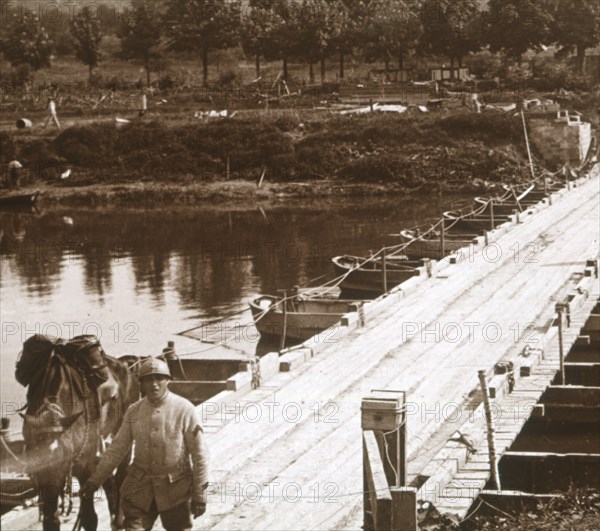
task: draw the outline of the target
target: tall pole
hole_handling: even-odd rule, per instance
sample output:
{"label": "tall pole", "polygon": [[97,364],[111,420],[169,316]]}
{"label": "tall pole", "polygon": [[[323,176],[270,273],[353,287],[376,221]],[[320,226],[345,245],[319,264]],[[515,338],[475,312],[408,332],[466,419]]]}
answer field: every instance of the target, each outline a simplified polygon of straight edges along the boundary
{"label": "tall pole", "polygon": [[564,356],[563,333],[563,311],[564,307],[561,305],[557,305],[558,319],[558,329],[559,351],[559,357],[560,379],[560,385],[565,385],[565,377]]}
{"label": "tall pole", "polygon": [[441,244],[441,254],[440,259],[443,259],[445,255],[445,220],[446,219],[442,218],[441,223],[440,246]]}
{"label": "tall pole", "polygon": [[522,111],[521,109],[521,113],[523,125],[526,144],[528,155],[530,167],[530,170],[532,179],[535,179],[535,175],[533,163],[530,146],[529,142],[525,118],[523,109]]}
{"label": "tall pole", "polygon": [[495,447],[494,436],[495,428],[490,406],[490,402],[485,370],[479,370],[478,373],[480,384],[482,389],[485,415],[486,419],[489,459],[491,474],[491,478],[495,485],[497,490],[501,491],[501,486]]}
{"label": "tall pole", "polygon": [[285,345],[286,336],[287,328],[287,292],[284,290],[282,291],[283,297],[282,301],[283,305],[283,321],[281,338],[280,343],[280,351],[284,349]]}
{"label": "tall pole", "polygon": [[387,294],[387,267],[386,256],[386,252],[385,248],[383,248],[382,253],[382,264],[383,286],[383,292]]}
{"label": "tall pole", "polygon": [[490,201],[490,218],[491,230],[494,230],[495,226],[494,219],[494,203],[493,199],[491,200]]}

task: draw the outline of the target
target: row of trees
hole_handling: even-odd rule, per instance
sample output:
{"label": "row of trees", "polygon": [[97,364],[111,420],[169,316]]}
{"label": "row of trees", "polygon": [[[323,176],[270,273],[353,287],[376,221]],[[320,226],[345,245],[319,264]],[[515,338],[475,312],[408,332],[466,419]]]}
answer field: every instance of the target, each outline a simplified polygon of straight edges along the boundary
{"label": "row of trees", "polygon": [[[595,0],[490,0],[486,3],[479,0],[248,0],[165,0],[159,1],[131,0],[131,5],[121,15],[117,30],[122,57],[142,61],[146,70],[148,84],[153,61],[167,50],[197,53],[203,65],[203,81],[207,84],[210,53],[216,50],[241,45],[246,55],[255,62],[257,78],[261,73],[261,59],[281,60],[284,80],[288,75],[288,60],[299,60],[309,65],[310,80],[314,81],[313,64],[320,64],[321,80],[325,78],[325,61],[335,55],[339,59],[339,77],[344,78],[345,57],[359,51],[368,62],[382,61],[387,70],[393,61],[402,70],[407,54],[416,53],[447,57],[453,65],[461,65],[465,55],[487,47],[494,52],[500,51],[518,63],[526,51],[554,44],[565,51],[577,50],[578,68],[582,69],[586,49],[600,44],[600,3]],[[29,64],[33,69],[49,66],[54,44],[43,24],[32,12],[21,11],[8,20],[0,40],[1,50],[12,65]],[[69,32],[77,58],[89,68],[90,78],[100,59],[100,44],[104,34],[98,14],[85,7],[70,19]]]}

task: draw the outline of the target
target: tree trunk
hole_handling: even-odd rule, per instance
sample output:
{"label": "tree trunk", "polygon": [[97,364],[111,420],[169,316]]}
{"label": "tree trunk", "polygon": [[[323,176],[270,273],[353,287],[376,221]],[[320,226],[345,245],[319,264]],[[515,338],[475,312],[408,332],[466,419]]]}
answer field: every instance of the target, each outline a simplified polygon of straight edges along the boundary
{"label": "tree trunk", "polygon": [[257,51],[256,54],[255,58],[256,78],[257,80],[260,76],[260,52]]}
{"label": "tree trunk", "polygon": [[320,60],[320,80],[322,85],[325,81],[325,74],[326,70],[325,63],[325,59],[323,56]]}
{"label": "tree trunk", "polygon": [[402,51],[399,52],[398,61],[398,67],[400,71],[400,76],[402,76],[402,72],[404,69],[404,52]]}
{"label": "tree trunk", "polygon": [[339,75],[341,81],[342,79],[343,81],[345,72],[344,71],[344,61],[345,59],[344,52],[340,52],[340,56]]}
{"label": "tree trunk", "polygon": [[578,71],[582,74],[584,73],[585,67],[585,55],[586,49],[584,45],[578,43],[577,48],[577,61]]}
{"label": "tree trunk", "polygon": [[145,65],[146,75],[147,87],[150,87],[150,71],[149,58],[147,55],[145,58]]}
{"label": "tree trunk", "polygon": [[386,54],[384,61],[385,63],[385,72],[387,73],[389,70],[389,56]]}
{"label": "tree trunk", "polygon": [[463,64],[463,57],[464,56],[460,55],[458,57],[458,68],[462,68]]}
{"label": "tree trunk", "polygon": [[450,64],[451,71],[450,78],[452,80],[456,79],[455,78],[454,72],[455,64],[455,58],[452,54]]}
{"label": "tree trunk", "polygon": [[283,80],[288,80],[288,58],[287,56],[283,58]]}
{"label": "tree trunk", "polygon": [[91,84],[93,79],[93,67],[92,65],[88,65],[89,71],[89,84]]}
{"label": "tree trunk", "polygon": [[206,47],[202,49],[202,54],[203,74],[203,86],[206,87],[208,86],[208,50]]}
{"label": "tree trunk", "polygon": [[314,83],[314,70],[312,61],[310,61],[309,64],[309,81],[311,84]]}

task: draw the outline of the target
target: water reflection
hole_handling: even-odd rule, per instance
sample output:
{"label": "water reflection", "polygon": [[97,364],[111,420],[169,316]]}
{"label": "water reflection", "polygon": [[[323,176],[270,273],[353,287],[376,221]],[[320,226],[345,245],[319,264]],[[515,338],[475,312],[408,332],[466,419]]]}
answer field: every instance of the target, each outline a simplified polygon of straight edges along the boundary
{"label": "water reflection", "polygon": [[[383,200],[306,201],[287,207],[264,206],[248,209],[200,208],[176,208],[160,210],[62,210],[28,213],[0,210],[1,255],[0,297],[2,301],[2,383],[9,379],[22,341],[37,327],[57,322],[59,331],[66,337],[84,332],[82,323],[94,322],[101,329],[103,345],[110,354],[158,354],[171,335],[214,319],[249,322],[250,314],[236,315],[256,293],[277,294],[278,290],[308,285],[312,279],[334,274],[330,259],[337,254],[361,254],[398,241],[388,234],[419,224],[453,206],[450,200],[440,201],[394,198]],[[80,328],[65,329],[64,322],[78,321]],[[18,332],[5,335],[9,328]],[[256,349],[257,338],[250,347]]]}

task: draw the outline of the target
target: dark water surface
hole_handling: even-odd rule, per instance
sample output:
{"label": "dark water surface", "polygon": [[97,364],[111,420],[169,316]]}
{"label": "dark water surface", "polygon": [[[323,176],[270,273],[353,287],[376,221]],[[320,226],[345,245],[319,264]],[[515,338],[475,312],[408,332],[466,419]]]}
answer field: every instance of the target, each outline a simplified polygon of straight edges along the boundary
{"label": "dark water surface", "polygon": [[332,276],[331,258],[338,254],[362,254],[399,241],[390,235],[403,228],[425,224],[445,209],[460,205],[460,199],[432,197],[410,198],[395,197],[385,199],[357,198],[318,202],[303,200],[283,206],[259,206],[247,209],[207,208],[179,208],[144,210],[48,210],[36,213],[0,211],[1,246],[0,289],[2,338],[1,345],[2,416],[10,414],[23,403],[24,390],[14,380],[14,364],[23,341],[33,333],[45,333],[67,337],[84,333],[97,334],[108,354],[159,354],[168,340],[175,340],[179,352],[190,352],[198,348],[199,342],[175,334],[221,318],[241,323],[249,322],[248,301],[258,293],[276,294],[278,290],[307,285],[321,276],[321,283]]}

